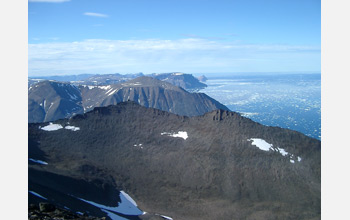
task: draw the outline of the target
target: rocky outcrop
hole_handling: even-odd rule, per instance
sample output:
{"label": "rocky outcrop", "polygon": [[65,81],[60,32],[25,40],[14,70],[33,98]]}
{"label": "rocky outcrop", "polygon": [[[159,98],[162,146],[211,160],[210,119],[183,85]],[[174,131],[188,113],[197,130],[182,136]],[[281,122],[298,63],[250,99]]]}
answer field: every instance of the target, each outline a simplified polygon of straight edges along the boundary
{"label": "rocky outcrop", "polygon": [[29,204],[28,209],[28,220],[53,220],[51,219],[58,220],[74,219],[79,220],[106,220],[106,217],[100,217],[102,218],[89,216],[88,215],[87,213],[82,213],[78,214],[66,209],[59,208],[52,204],[48,203],[39,203],[39,205],[35,204]]}
{"label": "rocky outcrop", "polygon": [[175,72],[171,73],[167,73],[155,74],[148,75],[159,80],[167,82],[180,87],[188,91],[193,92],[198,91],[206,87],[207,87],[207,85],[201,82],[191,74],[187,74],[179,72]]}

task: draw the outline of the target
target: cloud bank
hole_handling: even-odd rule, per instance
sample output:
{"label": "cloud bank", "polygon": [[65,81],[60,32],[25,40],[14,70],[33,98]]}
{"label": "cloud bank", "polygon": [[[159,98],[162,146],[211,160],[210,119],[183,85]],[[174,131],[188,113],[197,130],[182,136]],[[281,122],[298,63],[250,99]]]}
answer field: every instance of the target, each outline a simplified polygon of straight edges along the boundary
{"label": "cloud bank", "polygon": [[171,40],[160,40],[156,39],[140,40],[111,40],[93,39],[76,42],[54,43],[28,44],[28,58],[29,76],[72,74],[87,73],[113,73],[117,72],[121,73],[142,72],[146,73],[179,71],[191,73],[228,72],[234,72],[299,71],[311,71],[320,70],[321,61],[320,56],[320,47],[293,45],[267,45],[237,44],[230,42],[215,41],[206,39],[188,38],[187,39]]}
{"label": "cloud bank", "polygon": [[108,17],[108,15],[99,13],[90,12],[86,12],[83,14],[87,16],[100,17]]}

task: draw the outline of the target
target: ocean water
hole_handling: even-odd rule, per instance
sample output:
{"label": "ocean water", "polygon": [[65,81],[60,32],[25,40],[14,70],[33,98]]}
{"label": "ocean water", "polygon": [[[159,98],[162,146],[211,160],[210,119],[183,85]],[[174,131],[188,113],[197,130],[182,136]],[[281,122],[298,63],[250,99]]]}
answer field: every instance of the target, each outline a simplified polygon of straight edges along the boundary
{"label": "ocean water", "polygon": [[209,76],[206,82],[208,87],[200,91],[205,93],[227,106],[230,110],[241,113],[242,115],[262,124],[272,126],[276,126],[295,130],[304,133],[305,135],[321,140],[321,74],[248,74],[235,75],[228,76]]}

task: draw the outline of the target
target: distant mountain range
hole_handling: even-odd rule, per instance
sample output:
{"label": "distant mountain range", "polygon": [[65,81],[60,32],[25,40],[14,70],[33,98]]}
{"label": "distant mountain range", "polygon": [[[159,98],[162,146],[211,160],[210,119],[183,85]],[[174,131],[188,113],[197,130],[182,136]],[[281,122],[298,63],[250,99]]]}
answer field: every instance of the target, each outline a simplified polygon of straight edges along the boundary
{"label": "distant mountain range", "polygon": [[[136,78],[142,76],[146,76],[142,73],[128,74],[120,74],[117,73],[113,74],[82,74],[78,75],[56,76],[32,77],[29,78],[29,86],[37,82],[44,80],[51,80],[63,82],[69,82],[75,85],[108,85],[120,83],[128,81]],[[196,78],[191,74],[188,74],[176,72],[170,73],[162,73],[145,75],[147,76],[161,80],[183,88],[184,89],[191,92],[197,91],[206,87],[207,85],[199,81],[199,79],[203,79],[203,76]]]}
{"label": "distant mountain range", "polygon": [[[136,103],[129,101],[105,107],[97,107],[86,113],[48,123],[30,123],[28,128],[29,158],[29,172],[28,177],[29,203],[47,202],[76,213],[84,213],[99,217],[105,216],[109,219],[182,219],[190,220],[273,219],[321,219],[321,142],[295,131],[276,127],[264,126],[236,113],[224,110],[214,110],[203,115],[191,117],[177,115],[154,108],[147,108]],[[117,87],[102,89],[84,87],[83,94],[103,90],[105,98],[110,93],[118,96],[143,97],[139,94],[153,94],[158,97],[172,95],[165,90],[182,93],[180,88],[174,91],[171,84],[159,81],[156,87],[150,78],[142,77]],[[78,89],[70,85],[66,89],[73,98],[76,94],[76,103],[86,99],[78,95]],[[138,85],[150,82],[152,87]],[[47,102],[45,106],[49,108],[51,104]]]}
{"label": "distant mountain range", "polygon": [[[100,86],[90,85],[81,85],[74,83],[43,80],[30,84],[28,91],[28,122],[46,122],[64,118],[68,118],[76,114],[81,114],[91,110],[96,107],[106,106],[129,100],[137,102],[146,107],[150,107],[185,116],[192,116],[201,115],[207,112],[217,109],[229,110],[228,108],[217,101],[202,93],[191,93],[166,81],[174,80],[173,83],[180,82],[185,82],[189,85],[191,82],[186,75],[173,75],[185,77],[182,81],[175,80],[172,74],[167,78],[162,78],[163,82],[156,77],[163,77],[165,75],[159,75],[155,77],[149,77],[143,76],[121,83]],[[100,82],[97,77],[89,79]]]}

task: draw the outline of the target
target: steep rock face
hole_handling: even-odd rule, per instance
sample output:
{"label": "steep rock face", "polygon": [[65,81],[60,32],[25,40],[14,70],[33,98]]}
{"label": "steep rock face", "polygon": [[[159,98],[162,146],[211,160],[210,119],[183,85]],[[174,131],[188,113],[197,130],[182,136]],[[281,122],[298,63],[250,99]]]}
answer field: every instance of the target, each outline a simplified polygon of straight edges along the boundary
{"label": "steep rock face", "polygon": [[197,91],[206,87],[207,87],[207,85],[201,82],[191,74],[187,74],[178,72],[173,72],[175,73],[170,73],[154,74],[150,75],[150,76],[155,78],[172,84],[175,85],[192,92]]}
{"label": "steep rock face", "polygon": [[103,86],[96,86],[86,85],[77,87],[69,83],[64,83],[53,81],[45,81],[34,84],[29,87],[28,93],[28,116],[29,122],[46,122],[69,117],[73,115],[89,111],[96,107],[106,106],[129,100],[137,102],[146,107],[151,107],[181,115],[192,116],[201,115],[215,109],[221,109],[228,110],[228,108],[210,97],[202,93],[191,93],[169,83],[152,78],[143,76],[123,83]]}
{"label": "steep rock face", "polygon": [[[237,113],[221,110],[216,110],[201,116],[189,118],[150,108],[146,108],[132,102],[127,102],[112,106],[96,108],[91,112],[68,119],[56,121],[55,125],[80,127],[78,131],[74,131],[63,128],[55,131],[47,131],[39,129],[48,124],[29,124],[29,154],[34,148],[49,165],[31,164],[30,169],[45,169],[45,171],[80,179],[99,178],[107,183],[114,183],[118,189],[127,191],[137,202],[140,209],[149,213],[160,213],[175,219],[320,219],[320,141],[308,137],[300,133],[282,128],[264,126],[241,116]],[[259,142],[271,149],[254,146]],[[83,171],[82,166],[89,166],[89,172]]]}
{"label": "steep rock face", "polygon": [[192,116],[201,115],[207,112],[217,109],[221,109],[228,110],[228,108],[210,97],[202,93],[189,93],[183,89],[166,82],[143,76],[127,82],[119,84],[106,86],[107,87],[92,87],[84,86],[80,88],[82,92],[84,109],[87,111],[95,107],[106,106],[129,100],[137,102],[146,107],[151,107],[181,115]]}
{"label": "steep rock face", "polygon": [[78,88],[68,83],[63,83],[51,81],[44,81],[36,83],[30,86],[28,90],[28,122],[43,122],[55,120],[62,118],[69,117],[77,113],[83,113],[83,109],[81,105],[82,98],[80,92]]}

